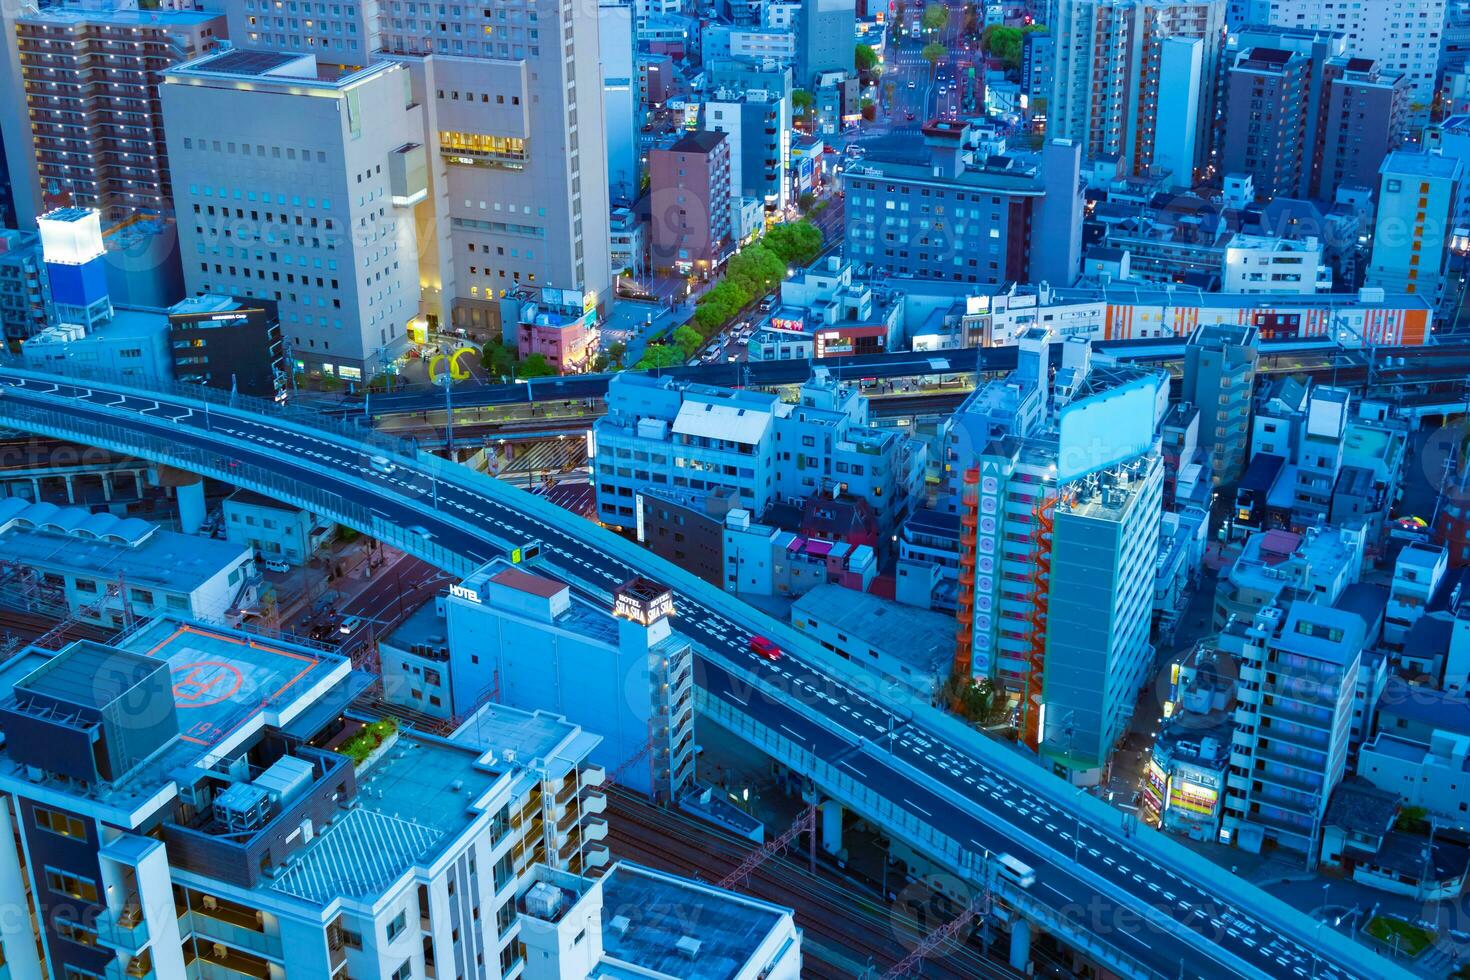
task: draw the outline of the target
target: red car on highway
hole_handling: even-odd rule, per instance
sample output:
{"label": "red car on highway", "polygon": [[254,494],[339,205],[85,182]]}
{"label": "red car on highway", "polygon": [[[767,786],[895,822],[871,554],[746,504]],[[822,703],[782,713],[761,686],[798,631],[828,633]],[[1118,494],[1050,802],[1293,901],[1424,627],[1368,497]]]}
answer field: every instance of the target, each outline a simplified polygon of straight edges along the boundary
{"label": "red car on highway", "polygon": [[766,637],[757,635],[750,638],[749,649],[768,660],[775,661],[780,658],[782,651],[778,645]]}

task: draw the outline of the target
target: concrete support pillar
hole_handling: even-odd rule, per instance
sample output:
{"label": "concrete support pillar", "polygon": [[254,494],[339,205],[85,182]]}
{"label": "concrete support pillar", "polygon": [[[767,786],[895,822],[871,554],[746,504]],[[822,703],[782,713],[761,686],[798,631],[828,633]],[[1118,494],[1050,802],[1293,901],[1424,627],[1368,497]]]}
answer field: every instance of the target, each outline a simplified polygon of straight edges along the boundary
{"label": "concrete support pillar", "polygon": [[31,500],[38,503],[41,499],[40,480],[37,478],[31,478]]}
{"label": "concrete support pillar", "polygon": [[1029,973],[1031,934],[1031,926],[1029,922],[1017,917],[1011,924],[1011,939],[1009,963],[1012,969],[1024,973]]}
{"label": "concrete support pillar", "polygon": [[176,487],[176,492],[181,532],[188,534],[197,533],[204,523],[207,512],[203,477],[197,477],[191,482],[181,482]]}
{"label": "concrete support pillar", "polygon": [[76,504],[75,493],[75,475],[68,474],[64,477],[66,490],[67,499],[69,504]]}
{"label": "concrete support pillar", "polygon": [[103,472],[99,474],[101,484],[103,499],[106,503],[111,503],[113,498],[113,491],[112,474],[107,472]]}
{"label": "concrete support pillar", "polygon": [[824,851],[830,855],[838,855],[843,847],[843,807],[838,801],[826,800],[819,805],[819,814],[821,833],[821,844]]}
{"label": "concrete support pillar", "polygon": [[141,500],[143,496],[144,485],[143,480],[143,472],[134,470],[133,475],[135,490],[135,499]]}

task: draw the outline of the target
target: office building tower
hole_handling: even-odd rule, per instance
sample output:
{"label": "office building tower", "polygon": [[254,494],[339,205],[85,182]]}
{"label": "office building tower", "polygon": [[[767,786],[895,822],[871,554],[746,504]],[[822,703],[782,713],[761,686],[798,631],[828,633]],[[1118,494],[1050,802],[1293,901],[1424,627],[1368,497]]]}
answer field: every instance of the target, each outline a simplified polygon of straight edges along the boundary
{"label": "office building tower", "polygon": [[1385,158],[1379,170],[1378,210],[1366,284],[1393,292],[1414,293],[1437,307],[1453,290],[1447,290],[1451,239],[1466,177],[1464,163],[1452,157],[1399,150]]}
{"label": "office building tower", "polygon": [[1200,414],[1199,446],[1210,454],[1215,485],[1233,483],[1242,470],[1250,435],[1251,409],[1260,334],[1255,327],[1226,324],[1203,324],[1194,330],[1185,349],[1185,366],[1181,399],[1198,407]]}
{"label": "office building tower", "polygon": [[732,165],[729,139],[722,132],[696,131],[684,135],[668,147],[655,147],[649,151],[650,189],[650,263],[653,269],[707,275],[722,264],[731,247],[731,223]]}
{"label": "office building tower", "polygon": [[0,127],[6,132],[5,149],[18,220],[26,227],[46,210],[71,205],[99,209],[109,225],[140,212],[167,212],[173,208],[169,157],[166,150],[159,96],[159,74],[169,67],[215,50],[226,31],[224,15],[188,10],[143,10],[111,3],[100,5],[12,6],[0,18],[5,35],[0,51],[0,87],[9,91],[0,108]]}
{"label": "office building tower", "polygon": [[872,155],[841,173],[845,195],[845,237],[849,259],[869,264],[877,274],[897,274],[965,283],[998,284],[1009,281],[1047,282],[1057,286],[1073,284],[1081,268],[1082,185],[1080,181],[1081,147],[1064,140],[1050,140],[1038,154],[996,157],[977,147],[967,124],[940,120],[923,127],[929,161]]}
{"label": "office building tower", "polygon": [[53,977],[273,976],[395,978],[431,976],[458,963],[476,964],[467,974],[497,978],[523,975],[523,929],[531,946],[542,915],[523,923],[521,897],[550,875],[581,876],[607,866],[604,771],[586,760],[597,739],[561,717],[488,705],[450,736],[438,736],[340,710],[363,686],[346,658],[324,650],[163,617],[149,622],[116,646],[81,641],[56,654],[33,647],[6,662],[0,725],[6,737],[0,768],[0,819],[5,831],[0,870],[17,913],[0,927],[8,967],[34,977],[41,961]]}
{"label": "office building tower", "polygon": [[412,100],[423,108],[422,132],[414,140],[425,147],[428,197],[414,212],[417,225],[425,328],[453,324],[483,338],[500,332],[501,301],[520,285],[578,291],[603,311],[610,297],[608,144],[603,101],[604,70],[598,35],[602,10],[598,4],[543,5],[533,0],[512,0],[491,5],[411,8],[405,16],[381,3],[352,4],[332,8],[327,32],[320,40],[289,38],[297,18],[281,15],[270,0],[230,0],[246,6],[238,14],[270,29],[236,37],[240,45],[297,51],[320,50],[324,42],[333,59],[361,65],[367,57],[395,59],[412,72]]}
{"label": "office building tower", "polygon": [[1356,613],[1298,600],[1264,606],[1251,621],[1221,635],[1222,648],[1236,657],[1239,667],[1232,764],[1227,780],[1220,840],[1257,853],[1270,844],[1304,854],[1310,868],[1318,861],[1322,821],[1332,793],[1344,774],[1351,732],[1356,687],[1365,643],[1365,623]]}
{"label": "office building tower", "polygon": [[424,277],[437,315],[480,334],[500,327],[498,301],[520,285],[579,291],[602,311],[610,299],[608,159],[602,96],[603,73],[598,34],[600,9],[596,4],[543,5],[531,0],[518,0],[487,6],[451,7],[448,13],[384,19],[383,53],[413,67],[416,98],[426,106],[425,133],[436,239],[427,249]]}
{"label": "office building tower", "polygon": [[1403,73],[1411,94],[1410,117],[1422,124],[1434,100],[1443,34],[1447,16],[1447,0],[1397,0],[1388,8],[1354,0],[1252,0],[1248,23],[1335,33],[1344,36],[1349,53],[1380,63],[1386,69]]}
{"label": "office building tower", "polygon": [[695,772],[693,652],[689,642],[673,632],[670,619],[678,614],[669,589],[639,577],[613,588],[609,605],[573,593],[568,583],[521,570],[510,562],[496,560],[460,582],[444,602],[448,656],[445,668],[451,679],[450,702],[455,716],[473,713],[486,698],[526,710],[542,708],[583,716],[601,744],[591,751],[596,761],[617,773],[619,784],[665,803],[676,803],[693,787]]}
{"label": "office building tower", "polygon": [[796,68],[796,79],[800,87],[808,87],[818,73],[835,70],[851,71],[855,65],[853,51],[856,41],[856,8],[854,0],[801,0],[796,30],[797,47]]}
{"label": "office building tower", "polygon": [[[1119,156],[1128,172],[1142,174],[1166,165],[1179,165],[1188,153],[1189,170],[1174,175],[1175,184],[1193,185],[1194,173],[1209,166],[1215,146],[1215,105],[1220,56],[1224,40],[1225,0],[1059,0],[1051,33],[1056,38],[1052,96],[1048,104],[1048,135],[1070,139],[1082,146],[1087,159]],[[1202,46],[1164,43],[1172,39],[1199,39]],[[1189,93],[1198,93],[1197,103],[1182,98]]]}
{"label": "office building tower", "polygon": [[1158,431],[1168,385],[1161,375],[1094,359],[1086,339],[1068,340],[1054,375],[1050,363],[1050,337],[1043,327],[1022,334],[1017,371],[977,389],[956,414],[945,453],[960,512],[958,632],[954,662],[955,677],[992,680],[1007,691],[1021,716],[1022,739],[1058,772],[1080,782],[1096,782],[1127,725],[1152,659],[1149,631],[1162,505],[1163,467]]}
{"label": "office building tower", "polygon": [[295,370],[357,382],[370,379],[405,350],[409,323],[420,314],[419,251],[412,206],[425,196],[421,109],[410,101],[407,68],[387,61],[352,69],[318,63],[314,56],[239,50],[212,55],[167,71],[161,90],[171,155],[184,179],[175,189],[187,288],[191,293],[219,293],[275,301]]}
{"label": "office building tower", "polygon": [[630,205],[638,196],[642,186],[641,148],[639,142],[641,114],[634,35],[634,12],[630,0],[600,0],[598,11],[599,48],[601,57],[603,111],[607,145],[607,176],[610,202],[620,205]]}

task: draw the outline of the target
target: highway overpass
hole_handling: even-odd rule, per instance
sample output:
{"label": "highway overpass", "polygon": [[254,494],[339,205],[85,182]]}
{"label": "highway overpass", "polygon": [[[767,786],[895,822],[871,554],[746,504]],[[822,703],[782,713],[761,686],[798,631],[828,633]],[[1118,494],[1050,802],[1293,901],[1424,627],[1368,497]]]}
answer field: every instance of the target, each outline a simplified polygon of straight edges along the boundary
{"label": "highway overpass", "polygon": [[[162,393],[0,367],[0,425],[130,453],[263,492],[362,530],[459,576],[512,550],[593,596],[604,595],[638,573],[660,579],[674,590],[678,631],[694,643],[703,715],[778,758],[788,759],[820,787],[940,860],[969,882],[987,881],[1027,923],[1051,932],[1123,976],[1138,977],[1406,978],[1410,974],[1078,790],[929,706],[901,701],[859,670],[832,659],[803,635],[597,525],[572,519],[548,502],[427,454],[415,456],[389,437],[216,392],[178,388]],[[988,857],[1003,849],[1036,868],[1036,883],[1024,892],[995,879]],[[775,664],[748,651],[752,634],[772,636],[789,652]],[[390,455],[397,469],[385,475],[368,464],[374,454]]]}

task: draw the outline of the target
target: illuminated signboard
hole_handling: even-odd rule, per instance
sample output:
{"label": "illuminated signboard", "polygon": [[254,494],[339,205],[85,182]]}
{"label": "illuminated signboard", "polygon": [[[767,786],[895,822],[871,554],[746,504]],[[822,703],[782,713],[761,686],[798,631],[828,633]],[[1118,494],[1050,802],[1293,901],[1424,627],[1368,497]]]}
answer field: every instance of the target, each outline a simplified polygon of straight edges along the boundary
{"label": "illuminated signboard", "polygon": [[455,597],[463,599],[477,604],[481,602],[478,592],[460,584],[455,584],[450,586],[450,594]]}
{"label": "illuminated signboard", "polygon": [[800,318],[772,317],[768,323],[768,328],[772,330],[783,332],[804,332],[804,318]]}
{"label": "illuminated signboard", "polygon": [[674,615],[674,607],[671,590],[647,578],[637,577],[624,584],[614,595],[613,616],[630,620],[648,627],[661,619]]}

